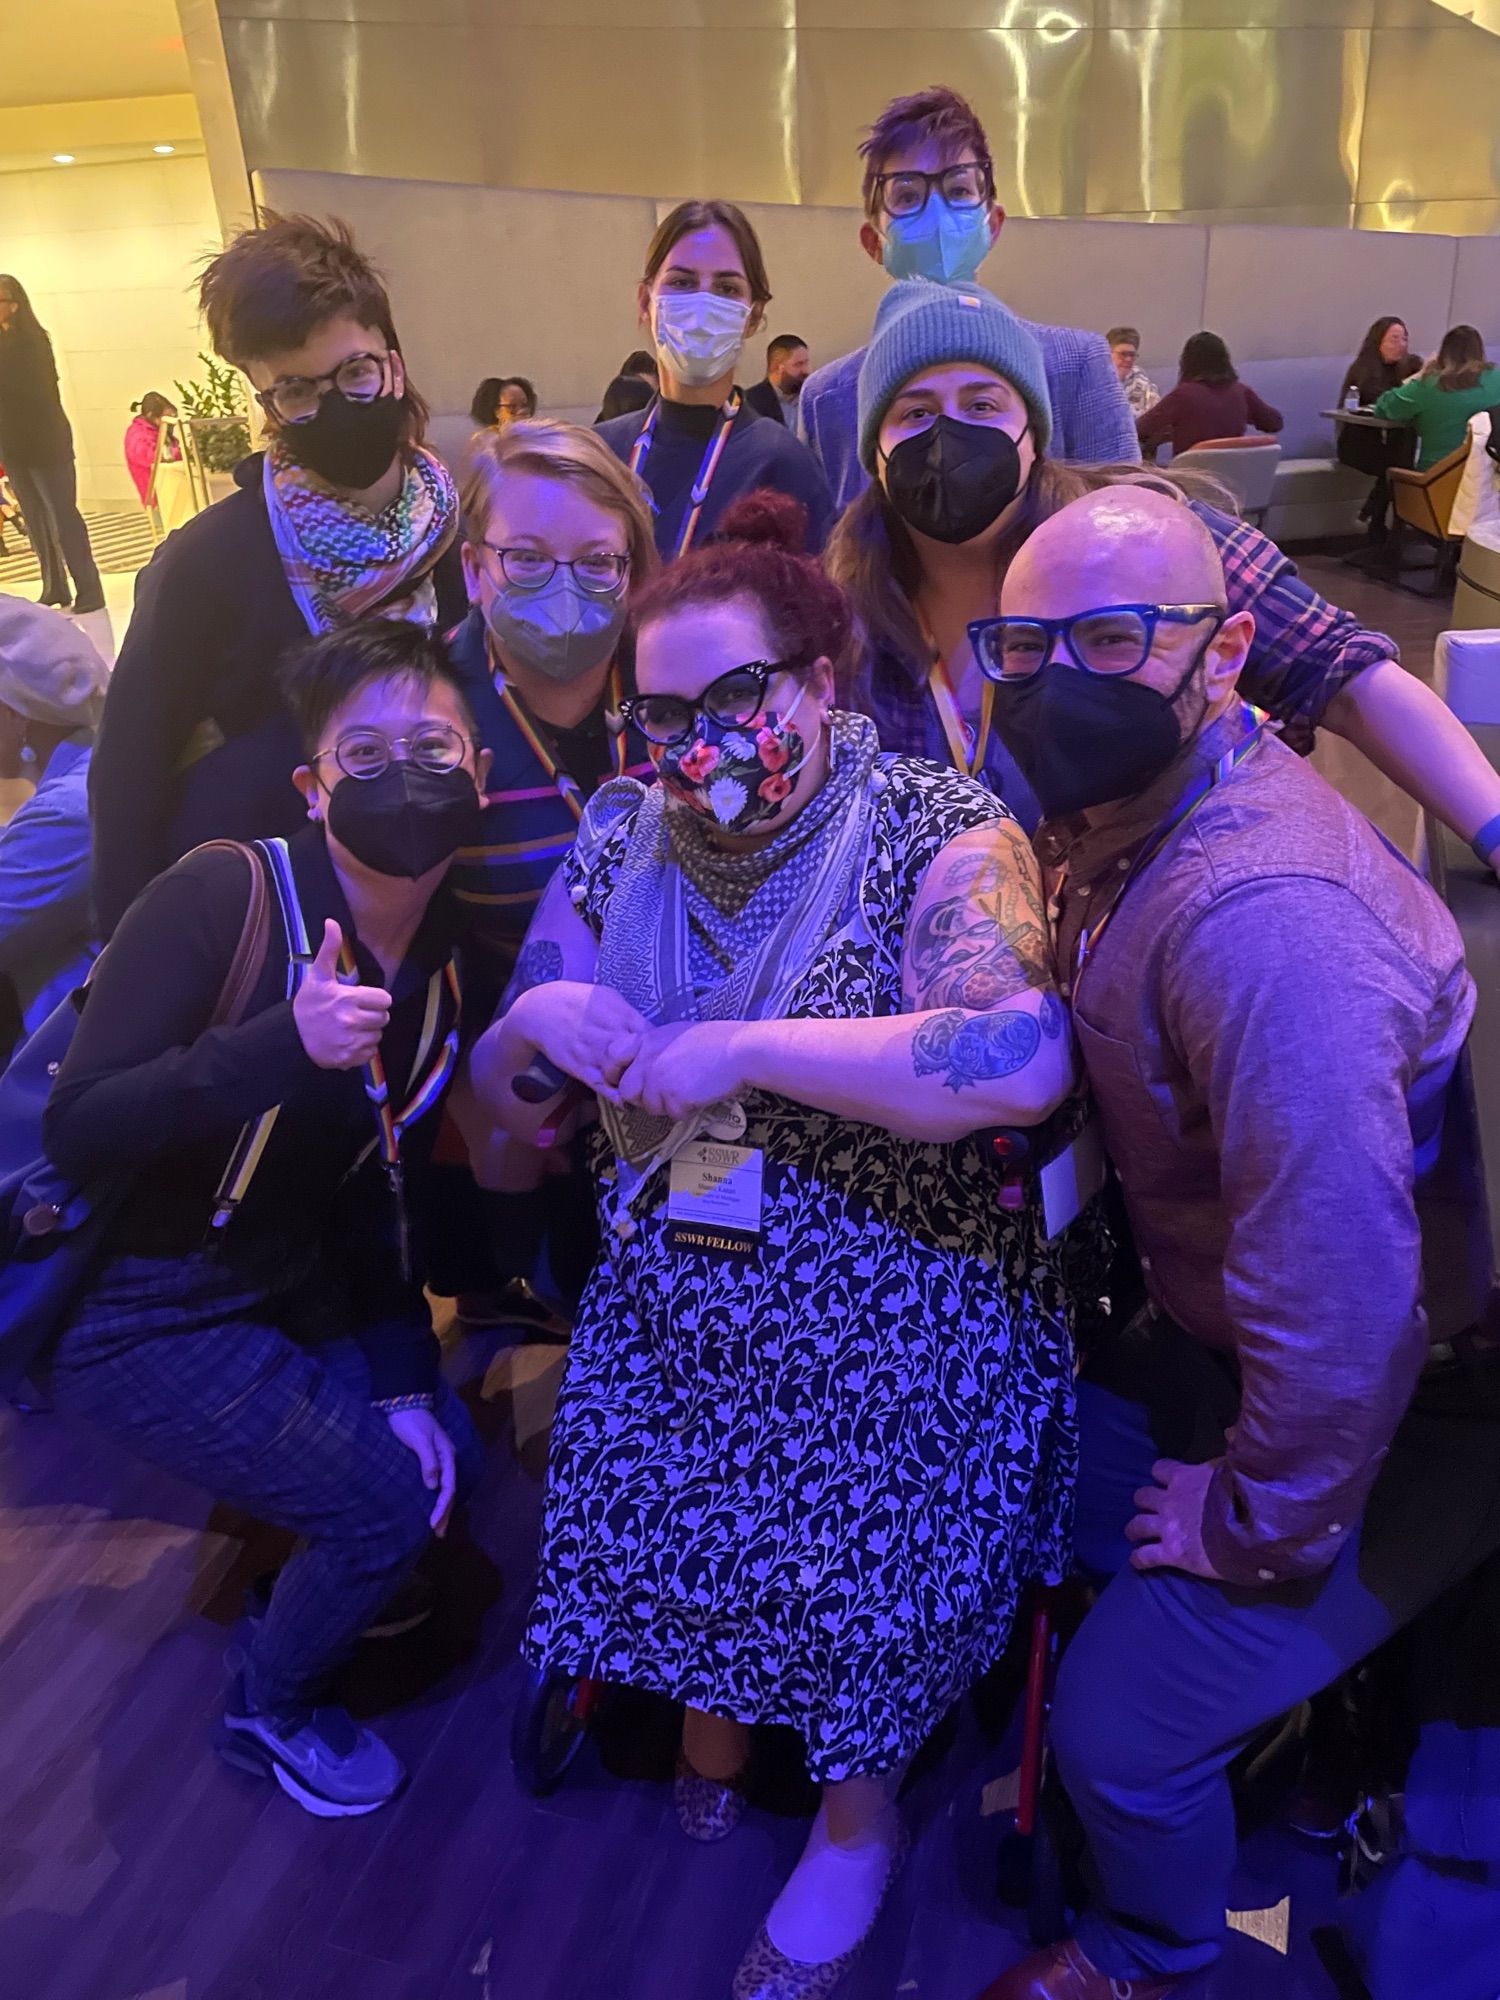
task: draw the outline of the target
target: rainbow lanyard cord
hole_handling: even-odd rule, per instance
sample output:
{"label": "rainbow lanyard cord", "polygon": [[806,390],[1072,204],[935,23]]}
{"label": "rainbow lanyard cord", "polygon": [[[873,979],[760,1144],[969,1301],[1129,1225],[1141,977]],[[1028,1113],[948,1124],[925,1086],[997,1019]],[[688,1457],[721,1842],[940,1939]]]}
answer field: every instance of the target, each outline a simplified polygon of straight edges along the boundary
{"label": "rainbow lanyard cord", "polygon": [[[1092,928],[1081,931],[1075,957],[1071,1001],[1076,1008],[1081,979],[1099,942],[1129,888],[1217,786],[1226,780],[1264,740],[1266,720],[1260,711],[1250,711],[1257,719],[1253,732],[1219,758],[1208,773],[1190,791],[1151,835],[1125,874],[1114,898]],[[1059,902],[1066,878],[1066,870],[1052,897],[1054,906]]]}
{"label": "rainbow lanyard cord", "polygon": [[[509,686],[501,669],[493,666],[494,686],[511,717],[550,781],[569,807],[576,821],[581,821],[584,806],[576,780],[559,766],[546,745],[537,727]],[[609,732],[613,739],[613,759],[617,778],[625,776],[627,754],[626,733],[620,718],[622,687],[619,666],[611,668],[609,698],[610,717]]]}
{"label": "rainbow lanyard cord", "polygon": [[986,678],[982,691],[978,734],[964,720],[946,667],[925,614],[919,606],[913,606],[931,658],[928,684],[943,730],[953,768],[969,778],[982,777],[991,734],[994,703],[994,684]]}
{"label": "rainbow lanyard cord", "polygon": [[[741,392],[734,388],[722,408],[720,424],[706,451],[690,496],[690,508],[673,554],[677,557],[684,555],[692,546],[711,485],[726,447],[730,433],[742,406]],[[659,397],[651,408],[645,423],[632,448],[629,460],[629,471],[644,479],[643,469],[653,442],[661,405]]]}
{"label": "rainbow lanyard cord", "polygon": [[[459,1045],[462,995],[457,969],[451,959],[429,979],[423,1025],[412,1067],[412,1094],[400,1114],[393,1112],[383,1057],[378,1046],[365,1069],[365,1091],[376,1113],[380,1157],[397,1204],[400,1260],[403,1278],[409,1283],[412,1277],[409,1228],[400,1147],[405,1130],[439,1100],[456,1066]],[[357,982],[360,978],[354,955],[346,939],[340,947],[341,971]],[[451,1026],[439,1045],[438,1038],[445,984],[453,1009]],[[425,1077],[420,1074],[431,1057]]]}

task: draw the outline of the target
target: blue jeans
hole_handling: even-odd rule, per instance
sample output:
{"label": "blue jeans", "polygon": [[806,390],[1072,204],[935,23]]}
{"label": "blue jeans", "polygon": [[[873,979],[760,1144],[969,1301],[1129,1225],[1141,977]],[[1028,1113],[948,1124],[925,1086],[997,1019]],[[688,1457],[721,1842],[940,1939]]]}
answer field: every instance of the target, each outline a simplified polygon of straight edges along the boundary
{"label": "blue jeans", "polygon": [[[345,1322],[338,1293],[316,1273],[275,1296],[243,1280],[206,1253],[178,1260],[119,1256],[104,1265],[51,1355],[48,1381],[59,1407],[90,1419],[141,1457],[303,1538],[281,1575],[247,1649],[244,1690],[251,1707],[267,1713],[295,1712],[321,1696],[322,1685],[428,1544],[432,1499],[415,1458],[369,1401],[364,1359]],[[443,1384],[435,1413],[457,1450],[460,1498],[472,1490],[482,1468],[482,1449],[460,1400]]]}
{"label": "blue jeans", "polygon": [[[1377,2000],[1496,2000],[1500,1971],[1500,1679],[1492,1627],[1500,1565],[1500,1364],[1425,1375],[1375,1483],[1358,1535],[1323,1575],[1253,1591],[1172,1572],[1140,1573],[1125,1566],[1124,1524],[1157,1456],[1214,1457],[1236,1406],[1231,1368],[1165,1320],[1142,1334],[1122,1336],[1091,1357],[1080,1390],[1079,1555],[1085,1567],[1112,1577],[1061,1666],[1051,1725],[1058,1768],[1087,1833],[1091,1903],[1077,1927],[1080,1946],[1102,1971],[1120,1980],[1187,1973],[1210,1964],[1222,1949],[1226,1892],[1235,1854],[1235,1823],[1225,1768],[1264,1723],[1320,1691],[1429,1605],[1440,1632],[1417,1690],[1423,1739],[1407,1782],[1411,1854],[1359,1918],[1371,1935],[1355,1942]],[[1420,1951],[1422,1978],[1413,1985],[1409,1955]]]}

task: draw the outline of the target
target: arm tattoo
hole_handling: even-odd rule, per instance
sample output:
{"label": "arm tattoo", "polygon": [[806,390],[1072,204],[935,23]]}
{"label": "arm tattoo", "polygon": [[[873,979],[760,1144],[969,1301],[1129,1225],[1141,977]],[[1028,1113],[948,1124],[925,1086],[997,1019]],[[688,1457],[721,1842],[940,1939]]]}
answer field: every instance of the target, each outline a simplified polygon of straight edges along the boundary
{"label": "arm tattoo", "polygon": [[1061,1001],[1055,993],[1049,990],[1042,995],[1039,1012],[1039,1020],[1042,1033],[1049,1039],[1057,1039],[1063,1032],[1066,1022],[1066,1013]]}
{"label": "arm tattoo", "polygon": [[962,854],[950,864],[940,883],[941,894],[927,903],[915,919],[908,948],[909,974],[913,989],[911,1011],[957,1007],[983,1013],[1020,993],[1051,984],[1050,951],[1046,917],[1034,875],[1019,853]]}
{"label": "arm tattoo", "polygon": [[534,987],[563,979],[564,969],[562,949],[558,944],[549,940],[534,940],[523,944],[512,976],[502,996],[501,1011],[505,1011],[525,992]]}
{"label": "arm tattoo", "polygon": [[917,1028],[911,1049],[915,1076],[941,1075],[945,1086],[957,1093],[965,1086],[1012,1075],[1027,1064],[1040,1046],[1042,1030],[1035,1015],[1014,1010],[977,1016],[956,1010],[938,1014]]}

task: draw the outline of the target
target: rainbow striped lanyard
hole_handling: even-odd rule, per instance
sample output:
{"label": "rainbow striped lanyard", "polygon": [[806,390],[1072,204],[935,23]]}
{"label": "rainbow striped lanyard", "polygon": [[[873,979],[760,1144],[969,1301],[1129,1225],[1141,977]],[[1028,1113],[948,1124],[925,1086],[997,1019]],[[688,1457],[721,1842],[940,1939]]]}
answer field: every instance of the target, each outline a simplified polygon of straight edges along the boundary
{"label": "rainbow striped lanyard", "polygon": [[973,729],[962,714],[946,665],[924,610],[918,604],[914,608],[930,657],[928,687],[943,730],[952,767],[969,778],[982,778],[991,734],[994,703],[994,684],[986,678],[982,691],[978,730]]}
{"label": "rainbow striped lanyard", "polygon": [[[393,1111],[384,1061],[378,1045],[365,1069],[365,1092],[375,1110],[378,1128],[377,1143],[386,1176],[397,1204],[400,1260],[403,1278],[409,1283],[412,1277],[409,1225],[400,1148],[405,1130],[438,1102],[455,1068],[459,1049],[462,996],[457,968],[451,958],[430,977],[422,1029],[412,1067],[412,1094],[400,1113]],[[361,979],[354,955],[346,939],[340,949],[341,970],[356,981]],[[452,1007],[452,1022],[446,1035],[439,1041],[445,985]],[[431,1060],[425,1076],[420,1073]]]}
{"label": "rainbow striped lanyard", "polygon": [[[1081,931],[1076,949],[1070,999],[1076,1009],[1083,974],[1111,920],[1130,887],[1219,784],[1262,744],[1267,723],[1258,709],[1251,712],[1258,719],[1252,733],[1223,754],[1164,819],[1135,856],[1110,903],[1092,927]],[[1066,866],[1049,902],[1057,909],[1066,884]]]}
{"label": "rainbow striped lanyard", "polygon": [[[509,714],[550,781],[569,807],[576,821],[581,821],[584,806],[577,781],[560,766],[548,748],[535,724],[509,686],[501,669],[492,662],[493,684]],[[625,776],[627,754],[626,733],[620,713],[622,686],[618,664],[611,668],[607,726],[613,741],[613,759],[617,778]]]}
{"label": "rainbow striped lanyard", "polygon": [[[742,407],[742,394],[736,387],[722,407],[720,424],[706,451],[690,496],[690,509],[679,536],[674,556],[679,558],[689,551],[693,543],[712,482],[724,453],[730,433]],[[628,463],[630,471],[644,480],[643,468],[653,443],[661,405],[659,396],[652,405],[643,428],[632,447]]]}

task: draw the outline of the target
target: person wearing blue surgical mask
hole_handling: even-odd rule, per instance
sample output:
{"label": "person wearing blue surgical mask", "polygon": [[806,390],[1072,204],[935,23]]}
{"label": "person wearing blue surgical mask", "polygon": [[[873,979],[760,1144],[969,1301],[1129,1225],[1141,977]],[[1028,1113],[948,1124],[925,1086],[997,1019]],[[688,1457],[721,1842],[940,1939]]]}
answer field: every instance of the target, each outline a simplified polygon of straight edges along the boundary
{"label": "person wearing blue surgical mask", "polygon": [[[1002,230],[1006,214],[996,195],[995,170],[987,135],[969,102],[948,87],[934,87],[889,103],[862,142],[864,217],[859,233],[862,249],[895,281],[920,279],[947,286],[973,287]],[[1097,463],[1139,463],[1140,451],[1132,417],[1103,337],[1083,330],[1022,321],[1043,352],[1048,395],[1056,423],[1056,456]],[[819,460],[841,511],[862,495],[870,480],[859,454],[858,381],[864,348],[822,366],[808,378],[799,403],[798,429]]]}
{"label": "person wearing blue surgical mask", "polygon": [[805,509],[807,552],[821,551],[835,514],[824,475],[810,451],[783,424],[758,414],[736,382],[744,346],[761,329],[771,293],[761,246],[747,215],[729,201],[709,200],[680,203],[659,226],[648,250],[637,297],[639,315],[657,350],[660,393],[648,407],[599,423],[598,434],[646,485],[654,507],[656,546],[669,561],[714,538],[730,506],[760,488],[785,494]]}

